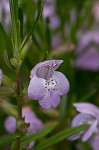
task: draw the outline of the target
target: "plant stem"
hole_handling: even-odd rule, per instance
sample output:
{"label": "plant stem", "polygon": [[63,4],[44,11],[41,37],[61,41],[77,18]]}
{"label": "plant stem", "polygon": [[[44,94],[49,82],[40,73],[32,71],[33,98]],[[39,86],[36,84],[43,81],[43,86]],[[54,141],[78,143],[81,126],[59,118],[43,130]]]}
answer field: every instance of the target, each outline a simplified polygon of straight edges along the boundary
{"label": "plant stem", "polygon": [[[20,93],[21,93],[20,70],[18,70],[16,71],[16,98],[17,98],[17,107],[18,107],[18,120],[21,120],[22,119],[22,101],[21,101]],[[20,150],[20,133],[18,134],[18,136],[16,137],[16,143],[18,144],[16,146],[17,146],[17,150]],[[20,131],[19,131],[20,132]]]}
{"label": "plant stem", "polygon": [[20,150],[20,136],[18,136],[16,137],[17,143],[17,147],[16,145],[17,149],[18,150]]}
{"label": "plant stem", "polygon": [[20,72],[21,71],[17,70],[16,75],[16,90],[17,100],[18,114],[18,119],[22,119],[22,104],[20,96],[21,85],[20,80]]}

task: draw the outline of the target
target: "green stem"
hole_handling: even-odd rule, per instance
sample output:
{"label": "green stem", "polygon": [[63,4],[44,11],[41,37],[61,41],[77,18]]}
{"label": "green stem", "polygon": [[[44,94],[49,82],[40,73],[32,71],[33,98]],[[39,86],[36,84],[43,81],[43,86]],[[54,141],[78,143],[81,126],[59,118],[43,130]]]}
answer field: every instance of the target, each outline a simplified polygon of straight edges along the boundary
{"label": "green stem", "polygon": [[17,148],[16,150],[20,150],[20,136],[18,136],[16,137],[17,143],[16,149]]}
{"label": "green stem", "polygon": [[[17,100],[18,114],[18,120],[21,120],[22,118],[22,103],[20,95],[21,91],[21,87],[20,76],[20,72],[18,69],[16,72],[16,93],[17,97],[16,95]],[[17,150],[20,150],[20,133],[18,133],[17,138],[16,136],[16,141],[17,145],[15,146],[17,146]],[[19,132],[21,131],[17,131]]]}
{"label": "green stem", "polygon": [[22,117],[22,104],[20,96],[21,87],[20,78],[20,72],[19,69],[16,73],[16,90],[17,100],[18,114],[18,119],[21,119]]}

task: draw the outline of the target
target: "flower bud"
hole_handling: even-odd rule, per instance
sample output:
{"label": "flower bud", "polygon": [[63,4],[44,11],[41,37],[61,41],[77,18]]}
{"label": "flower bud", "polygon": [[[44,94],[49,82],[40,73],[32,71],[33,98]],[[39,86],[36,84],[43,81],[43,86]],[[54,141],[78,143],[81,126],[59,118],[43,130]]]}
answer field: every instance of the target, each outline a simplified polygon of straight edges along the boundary
{"label": "flower bud", "polygon": [[14,57],[10,59],[11,64],[15,69],[19,69],[22,63],[21,60],[18,59]]}

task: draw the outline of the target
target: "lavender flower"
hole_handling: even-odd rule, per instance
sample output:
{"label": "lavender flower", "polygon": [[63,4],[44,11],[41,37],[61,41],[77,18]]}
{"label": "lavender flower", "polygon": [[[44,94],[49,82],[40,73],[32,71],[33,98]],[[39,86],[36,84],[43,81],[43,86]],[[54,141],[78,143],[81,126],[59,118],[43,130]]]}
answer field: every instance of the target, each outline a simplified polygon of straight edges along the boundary
{"label": "lavender flower", "polygon": [[92,13],[97,23],[99,23],[99,1],[95,1],[95,2],[92,9]]}
{"label": "lavender flower", "polygon": [[[25,117],[25,123],[30,123],[30,127],[28,129],[27,133],[30,134],[38,131],[42,129],[43,127],[43,122],[42,124],[41,120],[39,120],[35,114],[31,109],[29,106],[27,106],[23,108],[22,111],[22,116]],[[12,133],[16,130],[16,119],[14,117],[10,116],[8,116],[5,121],[4,124],[5,128],[7,132]]]}
{"label": "lavender flower", "polygon": [[5,128],[8,133],[14,133],[16,129],[16,119],[14,117],[10,116],[8,116],[5,121],[4,124],[4,126]]}
{"label": "lavender flower", "polygon": [[97,30],[98,31],[92,30],[94,31],[87,32],[81,35],[78,35],[81,37],[78,37],[79,39],[77,51],[77,58],[75,62],[75,67],[80,68],[84,70],[97,71],[99,70],[99,53],[98,49],[99,41],[99,31]]}
{"label": "lavender flower", "polygon": [[9,1],[7,0],[0,0],[0,21],[2,22],[3,26],[5,26],[6,29],[8,29],[8,27],[10,24],[10,12]]}
{"label": "lavender flower", "polygon": [[30,127],[28,129],[28,134],[34,133],[42,129],[43,129],[43,125],[42,121],[38,118],[37,117],[34,112],[33,112],[29,106],[25,107],[22,109],[22,116],[25,117],[25,121],[26,123],[30,123]]}
{"label": "lavender flower", "polygon": [[2,82],[2,70],[0,68],[0,86]]}
{"label": "lavender flower", "polygon": [[99,133],[99,109],[95,106],[89,103],[74,103],[74,107],[76,107],[77,111],[81,113],[79,114],[75,117],[74,118],[72,122],[72,127],[73,127],[83,124],[89,124],[90,126],[88,129],[83,132],[81,132],[70,137],[69,136],[69,140],[74,140],[78,138],[82,135],[82,141],[84,142],[88,140],[90,137],[91,139],[92,134],[95,133]]}
{"label": "lavender flower", "polygon": [[[23,108],[22,111],[22,116],[25,117],[25,121],[26,123],[30,123],[30,127],[28,129],[27,134],[35,133],[36,132],[42,129],[43,129],[43,125],[42,121],[38,118],[37,117],[34,112],[33,112],[29,106],[27,106]],[[16,119],[14,117],[10,116],[8,116],[5,121],[4,124],[4,126],[7,132],[12,133],[14,133],[16,129]],[[32,148],[34,146],[35,142],[36,141],[33,141],[29,143],[28,148]]]}
{"label": "lavender flower", "polygon": [[49,18],[50,22],[50,25],[51,29],[55,29],[59,27],[60,23],[59,17],[57,16],[56,12],[56,8],[55,1],[54,0],[52,1],[45,1],[42,15],[43,15],[43,19],[46,20],[44,19]]}
{"label": "lavender flower", "polygon": [[57,107],[60,101],[60,96],[62,96],[68,92],[69,90],[69,83],[67,79],[61,72],[55,71],[63,61],[61,60],[48,60],[50,61],[45,61],[38,64],[32,69],[30,79],[31,77],[31,80],[28,89],[28,94],[29,98],[33,99],[34,100],[39,100],[39,104],[45,109],[50,109],[51,106],[55,108]]}

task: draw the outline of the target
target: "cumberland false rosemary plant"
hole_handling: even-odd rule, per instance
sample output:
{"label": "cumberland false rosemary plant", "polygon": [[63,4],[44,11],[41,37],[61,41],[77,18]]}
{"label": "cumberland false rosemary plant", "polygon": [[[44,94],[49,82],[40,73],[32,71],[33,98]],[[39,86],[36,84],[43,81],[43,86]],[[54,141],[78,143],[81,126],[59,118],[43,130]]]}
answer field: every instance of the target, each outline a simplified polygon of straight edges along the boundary
{"label": "cumberland false rosemary plant", "polygon": [[[56,122],[50,123],[46,125],[39,120],[33,112],[31,107],[24,106],[24,99],[28,101],[31,99],[38,100],[40,105],[45,109],[50,109],[52,105],[55,109],[60,103],[60,98],[64,95],[68,93],[70,85],[68,80],[64,74],[56,70],[60,65],[64,61],[60,60],[48,60],[40,62],[32,69],[30,77],[31,79],[28,87],[27,87],[25,92],[22,91],[22,84],[21,80],[20,71],[22,64],[29,48],[31,37],[32,35],[41,15],[42,10],[43,6],[40,0],[38,3],[38,13],[30,32],[23,38],[23,13],[21,7],[21,2],[19,5],[18,0],[9,0],[10,11],[11,17],[12,26],[12,30],[13,36],[12,34],[11,40],[5,31],[1,23],[0,24],[0,33],[4,39],[7,46],[7,51],[4,52],[4,58],[7,65],[16,75],[16,80],[14,84],[11,79],[4,75],[3,70],[5,68],[2,68],[2,72],[0,69],[0,86],[1,84],[0,91],[2,96],[0,98],[0,107],[7,113],[9,117],[5,120],[4,125],[6,130],[11,133],[14,132],[13,134],[9,135],[1,140],[0,141],[0,146],[5,145],[12,142],[11,148],[14,150],[21,150],[22,148],[26,149],[34,147],[34,141],[35,141],[51,132],[55,128],[57,124]],[[46,139],[44,138],[43,142],[37,144],[34,148],[39,150],[46,149],[50,146],[59,142],[71,136],[83,131],[83,130],[88,128],[88,125],[84,125],[71,129],[66,129]],[[13,98],[13,100],[17,101],[16,105],[8,102],[9,96],[8,92]],[[52,110],[52,115],[57,118],[60,115],[55,110],[56,116]],[[45,116],[46,112],[41,111]],[[11,55],[8,55],[10,51]],[[28,98],[27,96],[28,93]]]}

